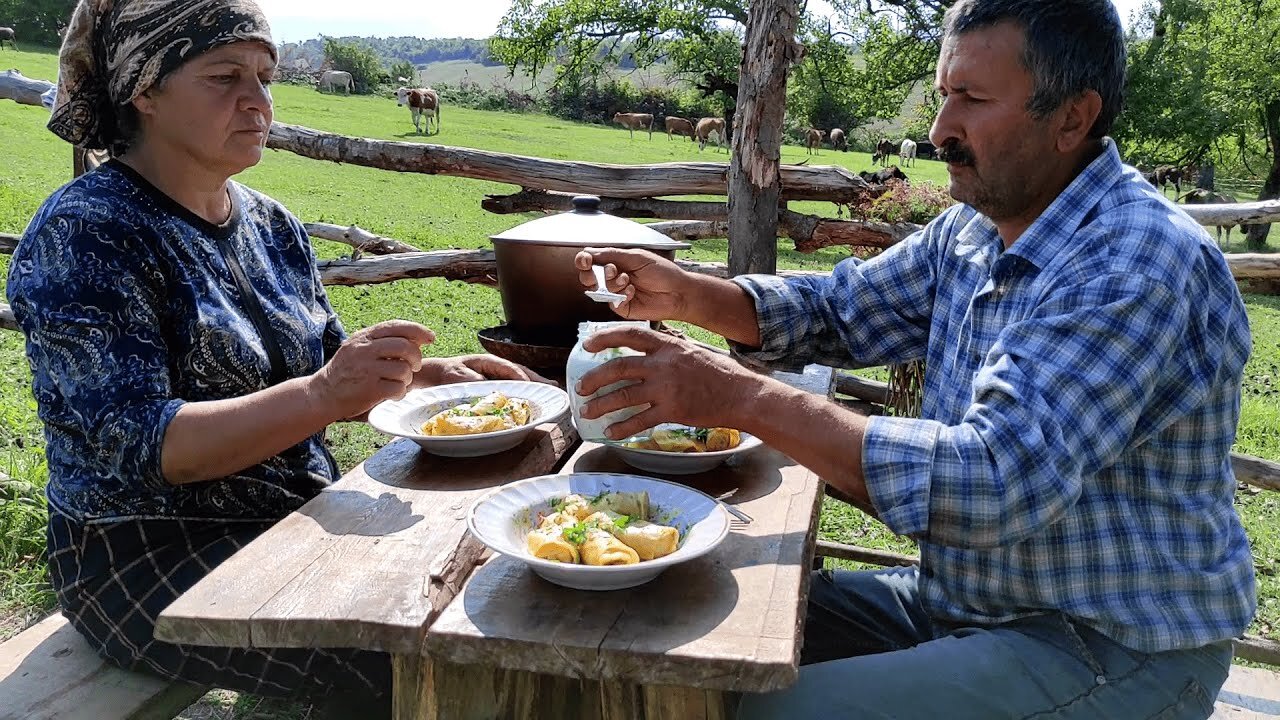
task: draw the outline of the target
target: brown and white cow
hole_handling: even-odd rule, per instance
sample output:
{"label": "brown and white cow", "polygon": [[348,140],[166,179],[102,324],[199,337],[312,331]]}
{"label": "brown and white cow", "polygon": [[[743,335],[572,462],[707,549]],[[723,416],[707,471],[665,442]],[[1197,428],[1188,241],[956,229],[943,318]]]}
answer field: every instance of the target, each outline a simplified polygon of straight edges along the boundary
{"label": "brown and white cow", "polygon": [[430,136],[431,124],[434,117],[437,135],[440,131],[440,108],[441,104],[438,93],[430,88],[413,88],[399,87],[396,92],[398,106],[408,105],[416,131],[421,134],[420,117],[425,118],[426,134]]}
{"label": "brown and white cow", "polygon": [[872,157],[872,163],[879,162],[883,166],[887,165],[887,159],[897,148],[893,142],[887,138],[883,138],[877,143],[875,151]]}
{"label": "brown and white cow", "polygon": [[726,142],[726,126],[724,118],[712,117],[705,117],[700,119],[695,128],[700,153],[709,142],[714,142],[718,149],[724,146],[727,152]]}
{"label": "brown and white cow", "polygon": [[833,128],[830,133],[829,137],[832,150],[847,151],[847,140],[844,131],[839,128]]}
{"label": "brown and white cow", "polygon": [[810,128],[806,132],[806,146],[808,155],[817,154],[827,131],[823,130]]}
{"label": "brown and white cow", "polygon": [[613,117],[613,122],[621,125],[629,130],[629,136],[633,139],[635,130],[647,130],[649,134],[649,139],[652,140],[652,135],[653,115],[646,113],[616,113]]}
{"label": "brown and white cow", "polygon": [[669,140],[675,135],[689,136],[693,142],[697,139],[693,124],[689,120],[679,117],[669,116],[665,118],[665,127]]}

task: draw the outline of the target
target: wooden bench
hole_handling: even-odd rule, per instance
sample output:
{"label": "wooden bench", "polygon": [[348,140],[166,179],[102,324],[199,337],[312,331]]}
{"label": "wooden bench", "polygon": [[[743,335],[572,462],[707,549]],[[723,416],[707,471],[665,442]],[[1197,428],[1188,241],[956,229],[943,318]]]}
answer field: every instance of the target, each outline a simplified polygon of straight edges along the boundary
{"label": "wooden bench", "polygon": [[61,615],[53,615],[0,645],[0,720],[170,720],[205,693],[205,688],[121,669],[103,661]]}

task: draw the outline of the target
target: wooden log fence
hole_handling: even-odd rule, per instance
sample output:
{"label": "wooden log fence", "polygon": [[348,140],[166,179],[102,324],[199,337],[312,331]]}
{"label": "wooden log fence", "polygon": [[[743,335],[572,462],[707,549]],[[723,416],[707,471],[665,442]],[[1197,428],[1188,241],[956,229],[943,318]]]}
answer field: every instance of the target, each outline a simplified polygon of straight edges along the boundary
{"label": "wooden log fence", "polygon": [[376,255],[385,255],[410,252],[422,252],[419,248],[404,242],[376,235],[354,225],[346,227],[324,223],[303,223],[307,233],[312,237],[343,243],[352,246],[356,252],[352,259],[359,259],[359,253],[366,252]]}

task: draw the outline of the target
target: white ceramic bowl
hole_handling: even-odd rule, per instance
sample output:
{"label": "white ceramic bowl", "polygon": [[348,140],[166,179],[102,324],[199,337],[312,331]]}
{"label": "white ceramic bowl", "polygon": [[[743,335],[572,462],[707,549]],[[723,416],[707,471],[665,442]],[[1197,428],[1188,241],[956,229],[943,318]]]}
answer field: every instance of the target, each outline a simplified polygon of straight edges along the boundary
{"label": "white ceramic bowl", "polygon": [[[498,453],[519,445],[537,425],[559,419],[568,411],[568,397],[565,391],[550,385],[524,381],[488,380],[453,384],[412,390],[403,399],[383,401],[370,411],[368,418],[370,424],[384,433],[409,438],[432,454],[449,457],[474,457]],[[496,390],[510,397],[528,400],[534,410],[529,424],[510,429],[471,435],[447,436],[428,436],[421,433],[422,425],[436,413],[483,396]]]}
{"label": "white ceramic bowl", "polygon": [[[469,530],[492,550],[525,562],[537,574],[555,584],[582,590],[612,590],[632,587],[652,580],[668,567],[699,557],[711,551],[722,542],[729,532],[730,517],[721,504],[706,494],[683,485],[641,476],[610,473],[579,473],[536,477],[505,485],[477,501],[469,511],[467,518]],[[676,552],[664,557],[631,565],[613,566],[591,566],[560,563],[532,557],[527,550],[527,535],[539,513],[550,513],[550,499],[576,493],[589,498],[607,490],[626,492],[647,491],[653,511],[652,520],[675,526],[680,530],[681,542]]]}
{"label": "white ceramic bowl", "polygon": [[[638,469],[666,475],[685,475],[708,471],[718,466],[733,456],[746,452],[762,445],[762,440],[742,431],[740,444],[733,449],[721,451],[680,453],[632,448],[619,444],[609,443],[608,446],[630,465]],[[683,425],[671,423],[657,425],[657,429],[689,427]]]}

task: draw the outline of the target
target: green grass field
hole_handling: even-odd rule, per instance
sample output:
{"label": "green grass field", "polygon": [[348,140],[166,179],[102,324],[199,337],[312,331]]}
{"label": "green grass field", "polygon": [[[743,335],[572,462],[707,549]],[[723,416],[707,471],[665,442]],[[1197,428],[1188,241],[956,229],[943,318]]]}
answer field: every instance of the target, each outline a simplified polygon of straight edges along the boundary
{"label": "green grass field", "polygon": [[[397,173],[313,161],[282,152],[268,152],[262,163],[238,179],[280,200],[303,220],[352,224],[429,249],[488,247],[488,236],[529,218],[490,215],[479,208],[484,194],[514,192],[515,187],[465,179]],[[40,490],[45,481],[42,438],[19,334],[0,330],[0,470],[12,479],[0,489],[0,618],[51,607],[42,564],[44,509]],[[632,164],[695,160],[725,162],[725,154],[701,153],[689,141],[670,141],[663,135],[629,137],[622,129],[574,124],[542,115],[489,113],[445,106],[442,133],[430,142],[549,158]],[[329,291],[349,330],[397,317],[420,321],[438,331],[439,341],[428,350],[434,356],[479,351],[474,331],[503,321],[496,291],[437,279]],[[0,102],[0,148],[5,148],[0,178],[0,231],[19,233],[45,196],[70,178],[70,148],[44,129],[48,114],[42,109]],[[1243,413],[1237,446],[1240,451],[1280,461],[1280,297],[1246,296],[1256,349],[1246,372]],[[408,111],[386,98],[328,96],[300,86],[276,87],[276,120],[335,132],[383,139],[423,141],[413,130]],[[1242,492],[1237,503],[1252,541],[1260,580],[1260,609],[1252,632],[1277,637],[1280,609],[1280,494]],[[823,538],[909,552],[911,543],[895,537],[857,511],[828,501],[820,524]],[[385,441],[366,427],[341,424],[329,434],[342,467],[347,470]],[[56,73],[53,54],[7,51],[3,62],[32,78],[53,79]],[[810,255],[795,253],[784,240],[779,253],[782,268],[827,269],[849,253],[837,247]],[[854,171],[871,169],[869,154],[824,151],[809,164],[839,164]],[[707,241],[683,254],[690,259],[724,261],[727,248],[723,241]],[[915,181],[945,182],[945,167],[923,160],[908,172]],[[793,210],[836,216],[834,205],[793,202]],[[334,257],[350,252],[345,245],[316,241],[321,256]],[[803,147],[784,147],[783,162],[794,163],[809,159]],[[9,259],[0,254],[0,289]]]}

